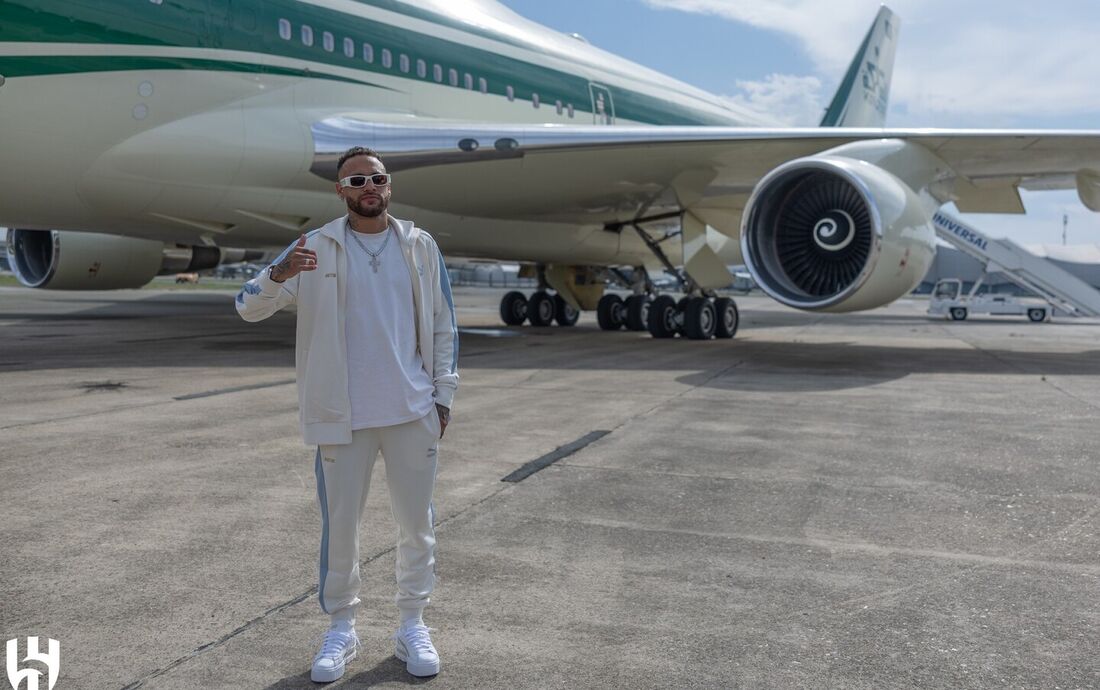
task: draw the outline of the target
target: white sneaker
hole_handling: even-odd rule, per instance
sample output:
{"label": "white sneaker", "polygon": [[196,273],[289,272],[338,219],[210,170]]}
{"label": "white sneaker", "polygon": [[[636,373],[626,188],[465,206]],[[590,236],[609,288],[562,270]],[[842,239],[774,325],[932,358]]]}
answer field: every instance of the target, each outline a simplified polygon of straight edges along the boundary
{"label": "white sneaker", "polygon": [[419,677],[430,676],[440,673],[440,660],[438,654],[431,641],[428,627],[420,622],[409,622],[402,625],[393,636],[396,643],[395,656],[406,664],[407,671],[411,674]]}
{"label": "white sneaker", "polygon": [[324,633],[320,651],[313,659],[311,671],[311,679],[315,682],[331,682],[341,678],[345,671],[346,665],[356,657],[357,651],[361,644],[354,630],[344,631],[330,629]]}

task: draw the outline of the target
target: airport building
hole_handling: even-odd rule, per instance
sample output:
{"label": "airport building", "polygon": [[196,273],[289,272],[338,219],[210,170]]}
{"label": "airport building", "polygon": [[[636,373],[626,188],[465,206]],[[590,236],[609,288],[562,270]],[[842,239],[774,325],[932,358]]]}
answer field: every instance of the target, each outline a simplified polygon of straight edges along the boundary
{"label": "airport building", "polygon": [[[1100,244],[1068,245],[1027,245],[1026,249],[1034,255],[1045,258],[1060,268],[1100,290]],[[974,258],[955,248],[941,245],[937,247],[936,255],[932,265],[925,277],[915,290],[914,294],[929,294],[936,282],[942,279],[960,279],[963,283],[963,290],[967,292],[983,272],[982,264]],[[995,293],[1023,296],[1029,293],[1000,273],[991,273],[984,281],[985,290]]]}

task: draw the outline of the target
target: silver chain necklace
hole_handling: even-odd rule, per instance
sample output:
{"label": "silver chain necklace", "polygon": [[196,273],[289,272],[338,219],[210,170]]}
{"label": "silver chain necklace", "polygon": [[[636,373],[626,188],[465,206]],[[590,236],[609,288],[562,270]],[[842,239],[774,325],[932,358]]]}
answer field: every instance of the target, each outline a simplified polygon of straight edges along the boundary
{"label": "silver chain necklace", "polygon": [[378,269],[381,264],[378,256],[383,252],[387,245],[390,237],[390,230],[388,225],[386,231],[386,237],[382,243],[381,247],[375,252],[370,251],[358,236],[356,232],[351,228],[349,223],[347,227],[348,231],[356,242],[371,258],[369,262],[374,273],[378,273]]}

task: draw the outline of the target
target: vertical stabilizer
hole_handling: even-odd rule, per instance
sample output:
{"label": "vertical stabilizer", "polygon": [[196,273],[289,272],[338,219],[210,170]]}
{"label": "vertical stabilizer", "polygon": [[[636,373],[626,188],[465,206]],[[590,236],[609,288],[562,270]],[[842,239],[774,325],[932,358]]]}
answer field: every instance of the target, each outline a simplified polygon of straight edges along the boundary
{"label": "vertical stabilizer", "polygon": [[820,124],[823,127],[884,127],[891,79],[900,22],[896,15],[883,4],[850,65]]}

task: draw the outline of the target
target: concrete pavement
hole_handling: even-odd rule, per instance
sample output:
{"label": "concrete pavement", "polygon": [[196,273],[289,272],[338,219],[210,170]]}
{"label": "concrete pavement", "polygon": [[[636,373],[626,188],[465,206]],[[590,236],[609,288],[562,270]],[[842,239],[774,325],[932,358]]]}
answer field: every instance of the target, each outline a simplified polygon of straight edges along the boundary
{"label": "concrete pavement", "polygon": [[[412,679],[392,654],[394,534],[380,462],[364,517],[362,651],[337,687],[358,688],[426,683],[438,688],[1003,687],[1100,688],[1100,603],[1099,322],[988,320],[929,321],[916,301],[855,315],[804,315],[755,296],[741,299],[743,329],[733,341],[654,341],[647,334],[600,332],[589,314],[573,329],[500,328],[496,312],[500,292],[469,288],[455,294],[464,333],[454,422],[441,448],[437,490],[438,584],[427,618],[444,670],[430,681]],[[61,688],[308,688],[313,639],[327,624],[316,602],[319,517],[310,450],[298,438],[292,313],[248,325],[233,312],[231,292],[52,293],[0,288],[0,640],[37,634],[62,643]],[[500,481],[515,469],[593,431],[611,432],[517,483]]]}

